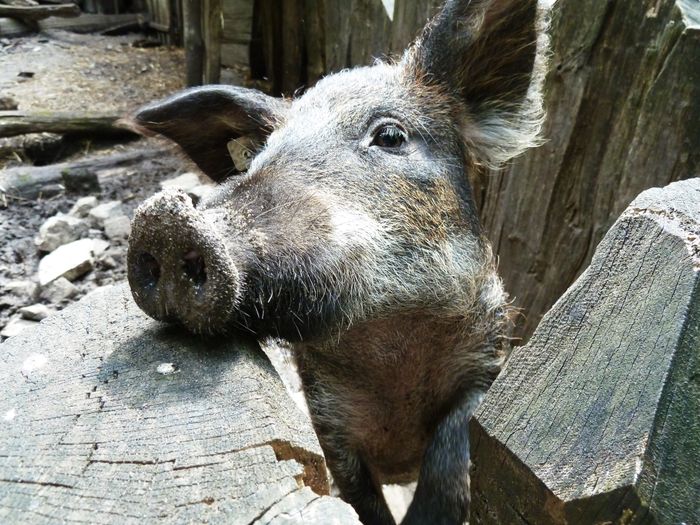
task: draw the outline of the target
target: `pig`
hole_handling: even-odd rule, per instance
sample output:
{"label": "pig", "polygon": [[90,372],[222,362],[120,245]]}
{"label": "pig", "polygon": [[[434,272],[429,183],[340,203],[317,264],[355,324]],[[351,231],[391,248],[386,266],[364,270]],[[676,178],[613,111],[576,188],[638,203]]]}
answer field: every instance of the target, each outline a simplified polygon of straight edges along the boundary
{"label": "pig", "polygon": [[253,333],[258,338],[276,337],[290,341],[313,423],[340,495],[353,506],[365,525],[395,523],[382,494],[382,484],[417,481],[416,492],[404,519],[405,524],[463,524],[469,513],[469,418],[508,357],[512,309],[497,272],[493,251],[481,228],[469,180],[537,145],[542,121],[541,81],[546,63],[545,9],[534,0],[454,0],[446,3],[402,56],[327,76],[296,99],[275,98],[241,87],[214,85],[190,89],[142,108],[132,116],[132,126],[146,134],[156,134],[175,142],[200,169],[220,185],[196,207],[183,191],[164,191],[147,200],[135,213],[128,255],[128,277],[135,302],[152,318],[181,324],[199,334]]}

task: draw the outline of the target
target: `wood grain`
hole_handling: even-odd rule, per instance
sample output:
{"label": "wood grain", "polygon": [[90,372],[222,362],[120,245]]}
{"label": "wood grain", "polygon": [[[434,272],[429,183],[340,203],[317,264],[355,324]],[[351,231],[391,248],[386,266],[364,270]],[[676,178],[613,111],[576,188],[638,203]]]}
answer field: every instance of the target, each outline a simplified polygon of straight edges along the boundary
{"label": "wood grain", "polygon": [[700,179],[692,179],[645,192],[635,200],[602,240],[588,268],[545,316],[528,345],[516,349],[470,424],[472,451],[472,523],[700,523],[700,479],[697,468],[700,463],[700,250]]}
{"label": "wood grain", "polygon": [[499,257],[499,269],[509,293],[525,312],[516,335],[529,337],[543,315],[587,266],[601,238],[627,206],[644,189],[700,175],[700,9],[697,2],[682,0],[662,0],[651,2],[620,2],[593,0],[558,0],[551,29],[553,54],[545,87],[548,117],[543,133],[545,144],[516,160],[510,169],[475,182],[475,192],[484,226]]}
{"label": "wood grain", "polygon": [[329,489],[324,460],[309,420],[288,396],[276,372],[255,342],[242,340],[204,340],[152,321],[136,308],[125,285],[99,290],[84,300],[0,345],[0,522],[5,523],[129,523],[160,522],[275,523],[290,515],[311,523],[358,523],[351,508],[337,499],[323,496]]}

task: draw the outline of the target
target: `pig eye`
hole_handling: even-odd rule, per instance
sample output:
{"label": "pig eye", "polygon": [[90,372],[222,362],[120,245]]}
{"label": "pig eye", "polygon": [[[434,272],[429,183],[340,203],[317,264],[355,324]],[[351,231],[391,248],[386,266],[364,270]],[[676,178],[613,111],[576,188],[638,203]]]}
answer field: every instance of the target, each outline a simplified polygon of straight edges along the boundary
{"label": "pig eye", "polygon": [[376,146],[387,149],[399,149],[407,140],[406,132],[402,128],[395,124],[384,124],[375,131],[371,145],[372,146]]}

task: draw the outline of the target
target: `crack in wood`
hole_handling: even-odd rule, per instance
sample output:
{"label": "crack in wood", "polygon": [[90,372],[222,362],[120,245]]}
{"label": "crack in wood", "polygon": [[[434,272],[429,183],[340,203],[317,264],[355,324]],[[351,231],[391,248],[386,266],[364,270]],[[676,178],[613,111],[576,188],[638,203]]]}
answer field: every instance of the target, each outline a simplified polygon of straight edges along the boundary
{"label": "crack in wood", "polygon": [[55,482],[47,482],[30,480],[18,479],[0,479],[0,482],[21,484],[34,485],[63,488],[72,489],[76,486]]}

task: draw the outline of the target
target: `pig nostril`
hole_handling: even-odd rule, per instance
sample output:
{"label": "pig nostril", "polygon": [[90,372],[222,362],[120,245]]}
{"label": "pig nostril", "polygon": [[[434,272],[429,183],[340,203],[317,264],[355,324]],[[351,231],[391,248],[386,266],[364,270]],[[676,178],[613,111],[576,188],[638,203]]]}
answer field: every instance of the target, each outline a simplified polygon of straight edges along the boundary
{"label": "pig nostril", "polygon": [[156,286],[160,277],[160,266],[157,260],[150,254],[146,252],[142,252],[137,258],[136,266],[139,280],[144,288],[152,288]]}
{"label": "pig nostril", "polygon": [[204,259],[197,251],[191,249],[183,258],[183,264],[184,272],[193,283],[198,286],[202,286],[206,282],[207,276],[206,271],[206,267]]}

